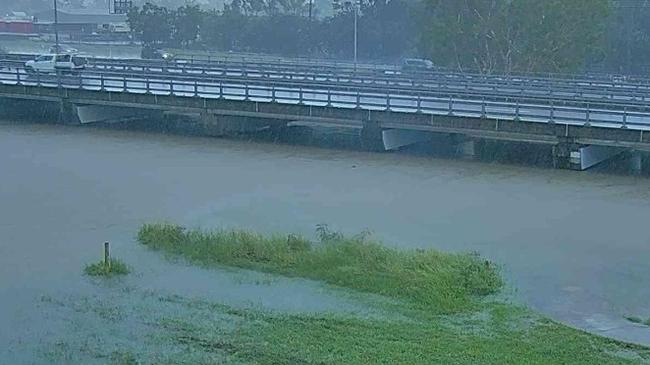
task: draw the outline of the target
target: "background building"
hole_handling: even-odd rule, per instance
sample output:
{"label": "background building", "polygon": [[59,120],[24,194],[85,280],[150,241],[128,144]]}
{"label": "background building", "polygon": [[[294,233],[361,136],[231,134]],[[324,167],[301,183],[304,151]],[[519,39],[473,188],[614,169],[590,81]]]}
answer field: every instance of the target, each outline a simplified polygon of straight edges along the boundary
{"label": "background building", "polygon": [[23,12],[12,12],[1,18],[0,19],[0,34],[23,35],[33,35],[36,33],[33,18],[29,16]]}
{"label": "background building", "polygon": [[[128,38],[129,32],[126,14],[115,14],[101,13],[97,10],[87,10],[72,10],[58,11],[58,28],[60,36],[72,40],[90,40],[94,39],[111,40],[120,40]],[[34,24],[35,30],[39,33],[54,33],[54,12],[50,10],[36,13],[34,17]]]}

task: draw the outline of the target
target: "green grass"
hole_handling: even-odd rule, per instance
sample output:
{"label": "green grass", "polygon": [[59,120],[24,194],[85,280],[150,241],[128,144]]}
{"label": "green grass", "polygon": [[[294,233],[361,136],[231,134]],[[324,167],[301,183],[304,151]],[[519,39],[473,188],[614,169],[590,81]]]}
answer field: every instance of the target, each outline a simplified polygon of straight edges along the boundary
{"label": "green grass", "polygon": [[103,261],[91,264],[85,266],[84,271],[85,274],[91,276],[107,276],[107,277],[119,275],[127,275],[130,271],[129,267],[124,263],[117,259],[110,259],[110,265],[106,265]]}
{"label": "green grass", "polygon": [[525,309],[504,304],[489,304],[476,316],[463,317],[434,315],[421,311],[415,316],[404,319],[372,319],[330,314],[322,315],[292,315],[263,312],[252,309],[236,309],[216,304],[187,301],[187,310],[209,310],[214,313],[223,313],[240,318],[236,332],[224,332],[218,323],[207,321],[191,321],[186,318],[165,319],[159,323],[173,342],[185,348],[186,352],[208,358],[210,354],[225,354],[238,363],[288,365],[299,364],[463,364],[633,364],[647,361],[650,355],[644,347],[623,344],[576,330],[542,318]]}
{"label": "green grass", "polygon": [[[648,363],[650,352],[647,348],[623,343],[592,335],[549,320],[526,308],[484,297],[499,292],[503,284],[495,266],[473,254],[449,254],[431,250],[400,251],[388,248],[363,236],[346,237],[319,226],[320,242],[312,243],[300,236],[267,236],[239,230],[208,232],[189,230],[173,224],[146,224],[138,232],[138,241],[152,248],[203,266],[232,266],[289,276],[304,277],[363,292],[379,294],[396,300],[385,317],[362,317],[340,314],[286,314],[247,309],[236,309],[213,303],[188,302],[185,315],[161,323],[162,330],[177,345],[198,356],[224,355],[236,362],[256,364],[600,364],[625,364]],[[224,332],[222,324],[191,320],[193,312],[201,308],[216,314],[220,312],[240,318],[235,332]]]}
{"label": "green grass", "polygon": [[404,300],[423,307],[434,313],[455,313],[469,310],[474,306],[476,298],[497,292],[502,287],[502,281],[494,265],[472,254],[448,254],[433,250],[402,251],[388,248],[363,236],[348,238],[332,233],[321,227],[319,232],[323,242],[314,245],[301,236],[267,236],[239,230],[208,232],[185,229],[179,226],[167,224],[146,224],[138,232],[138,241],[152,248],[183,257],[191,261],[205,266],[226,265],[283,275],[308,278],[322,281],[329,284]]}

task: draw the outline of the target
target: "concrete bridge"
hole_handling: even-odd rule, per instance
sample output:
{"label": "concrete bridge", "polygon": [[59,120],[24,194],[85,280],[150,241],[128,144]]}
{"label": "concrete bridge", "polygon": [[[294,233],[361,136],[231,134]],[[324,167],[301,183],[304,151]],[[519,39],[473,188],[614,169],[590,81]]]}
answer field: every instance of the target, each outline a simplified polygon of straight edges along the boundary
{"label": "concrete bridge", "polygon": [[404,74],[394,70],[353,70],[300,65],[295,66],[246,63],[165,63],[137,60],[91,59],[87,70],[78,75],[29,75],[21,67],[23,58],[0,60],[0,110],[10,112],[18,107],[17,99],[56,107],[60,121],[66,123],[86,123],[143,118],[169,113],[191,114],[218,134],[284,126],[290,123],[310,123],[359,129],[363,144],[373,149],[396,149],[412,143],[438,140],[435,135],[449,136],[460,154],[472,155],[478,141],[489,139],[552,145],[556,167],[586,169],[624,151],[633,151],[633,164],[640,169],[641,163],[638,151],[650,151],[650,113],[647,109],[650,87],[645,80],[623,81],[587,78],[536,78],[520,76],[491,76],[438,72],[419,74]]}

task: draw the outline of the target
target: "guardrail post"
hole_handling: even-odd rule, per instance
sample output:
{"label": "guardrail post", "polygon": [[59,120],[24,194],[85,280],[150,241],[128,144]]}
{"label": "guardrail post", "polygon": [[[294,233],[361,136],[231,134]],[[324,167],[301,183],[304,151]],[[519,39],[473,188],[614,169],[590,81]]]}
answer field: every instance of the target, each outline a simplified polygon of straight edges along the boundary
{"label": "guardrail post", "polygon": [[37,80],[37,85],[40,86],[41,86],[41,82],[40,73],[38,72],[36,72]]}
{"label": "guardrail post", "polygon": [[481,118],[485,119],[487,117],[486,110],[486,102],[485,97],[482,98],[481,111]]}
{"label": "guardrail post", "polygon": [[448,114],[449,116],[453,116],[453,100],[451,95],[449,96],[448,109]]}
{"label": "guardrail post", "polygon": [[299,89],[299,104],[304,104],[303,97],[303,90],[301,86]]}
{"label": "guardrail post", "polygon": [[17,67],[16,71],[17,77],[17,83],[20,85],[21,84],[20,71]]}
{"label": "guardrail post", "polygon": [[520,121],[520,105],[519,100],[516,101],[515,110],[515,121]]}
{"label": "guardrail post", "polygon": [[147,76],[145,83],[146,81],[146,93],[149,94],[151,93],[150,82],[150,80]]}
{"label": "guardrail post", "polygon": [[103,73],[101,74],[100,75],[100,91],[105,91],[105,85]]}
{"label": "guardrail post", "polygon": [[587,104],[586,115],[586,121],[584,125],[585,126],[590,126],[590,111],[589,104]]}
{"label": "guardrail post", "polygon": [[422,113],[421,104],[421,96],[419,92],[417,95],[417,113]]}
{"label": "guardrail post", "polygon": [[624,107],[623,116],[623,124],[621,128],[624,129],[628,128],[627,127],[627,107]]}
{"label": "guardrail post", "polygon": [[361,92],[357,91],[356,98],[356,107],[357,109],[361,108],[360,101],[360,93]]}
{"label": "guardrail post", "polygon": [[174,95],[174,84],[173,80],[170,80],[170,95]]}
{"label": "guardrail post", "polygon": [[327,90],[327,106],[330,107],[332,106],[331,101],[331,94],[330,90]]}
{"label": "guardrail post", "polygon": [[194,82],[194,96],[197,97],[198,97],[198,82],[196,79]]}
{"label": "guardrail post", "polygon": [[387,103],[386,108],[387,111],[390,111],[391,109],[391,102],[390,93],[387,93],[386,96]]}
{"label": "guardrail post", "polygon": [[245,95],[245,101],[249,101],[250,100],[249,95],[249,87],[247,83],[245,85],[244,83]]}
{"label": "guardrail post", "polygon": [[273,103],[277,102],[276,98],[276,94],[275,85],[272,85],[271,94],[271,98],[272,96],[271,102]]}
{"label": "guardrail post", "polygon": [[548,122],[551,124],[555,123],[555,105],[553,105],[553,100],[551,100],[550,107],[551,105],[551,109],[549,112],[548,118]]}
{"label": "guardrail post", "polygon": [[126,76],[124,75],[122,79],[123,81],[123,92],[126,92],[127,91],[127,87]]}
{"label": "guardrail post", "polygon": [[223,82],[221,80],[219,83],[219,98],[222,99],[224,98],[223,86]]}
{"label": "guardrail post", "polygon": [[57,84],[58,88],[62,88],[61,76],[59,72],[56,72]]}

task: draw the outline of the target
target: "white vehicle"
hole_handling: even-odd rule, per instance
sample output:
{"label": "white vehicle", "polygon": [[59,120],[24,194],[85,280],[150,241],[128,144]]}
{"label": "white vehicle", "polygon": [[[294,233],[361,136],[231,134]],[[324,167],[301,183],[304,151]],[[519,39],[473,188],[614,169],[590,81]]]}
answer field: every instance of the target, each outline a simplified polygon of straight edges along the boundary
{"label": "white vehicle", "polygon": [[420,59],[411,58],[407,59],[404,59],[402,63],[402,71],[424,71],[433,70],[434,66],[433,62],[427,59]]}
{"label": "white vehicle", "polygon": [[77,55],[66,53],[62,53],[60,54],[47,54],[38,56],[35,60],[30,60],[25,63],[25,69],[27,73],[75,73],[85,69],[86,59]]}

